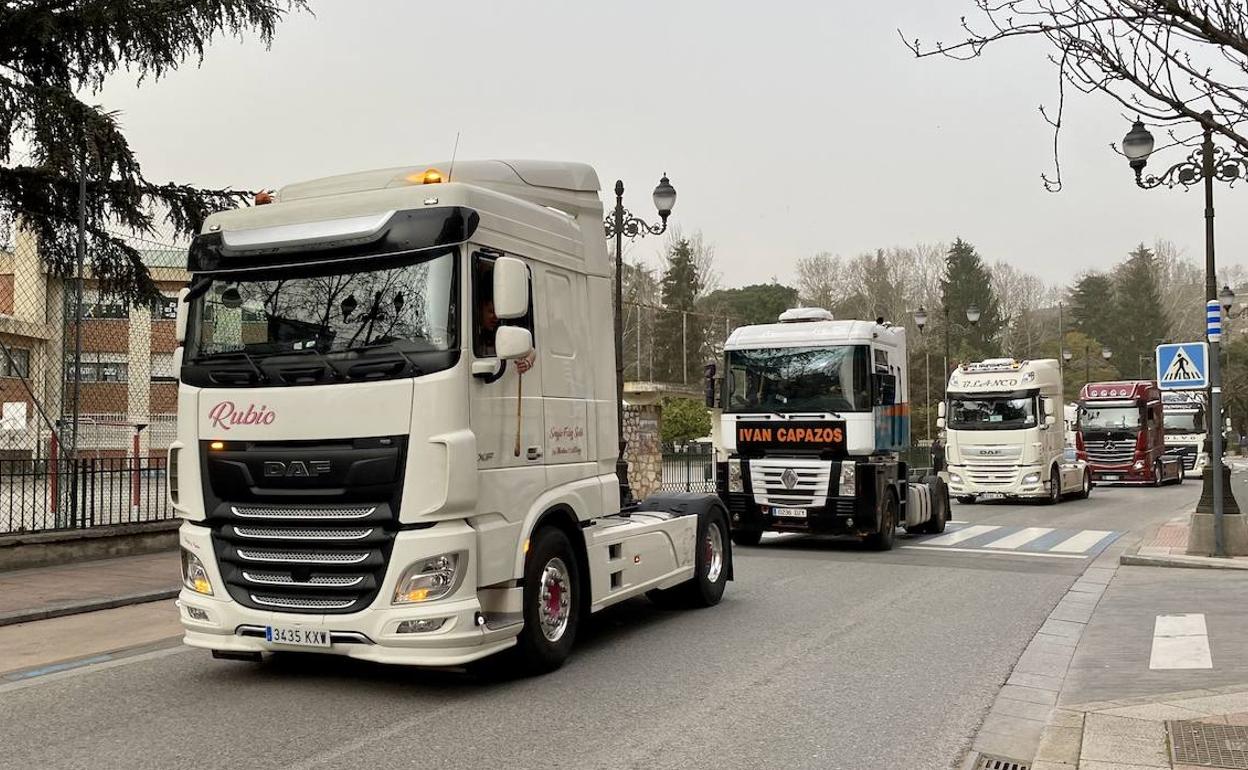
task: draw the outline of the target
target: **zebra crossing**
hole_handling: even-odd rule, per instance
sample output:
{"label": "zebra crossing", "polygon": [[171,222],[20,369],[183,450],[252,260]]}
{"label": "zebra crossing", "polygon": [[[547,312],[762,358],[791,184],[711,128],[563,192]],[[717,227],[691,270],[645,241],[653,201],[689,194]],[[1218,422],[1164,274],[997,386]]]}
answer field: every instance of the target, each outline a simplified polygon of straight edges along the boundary
{"label": "zebra crossing", "polygon": [[[1123,534],[1117,531],[1088,529],[1076,530],[1034,526],[1009,526],[950,522],[945,532],[941,535],[904,537],[899,533],[897,547],[908,550],[990,555],[1003,555],[1057,559],[1087,559],[1096,556]],[[763,542],[774,542],[804,537],[797,533],[766,532],[763,536]]]}

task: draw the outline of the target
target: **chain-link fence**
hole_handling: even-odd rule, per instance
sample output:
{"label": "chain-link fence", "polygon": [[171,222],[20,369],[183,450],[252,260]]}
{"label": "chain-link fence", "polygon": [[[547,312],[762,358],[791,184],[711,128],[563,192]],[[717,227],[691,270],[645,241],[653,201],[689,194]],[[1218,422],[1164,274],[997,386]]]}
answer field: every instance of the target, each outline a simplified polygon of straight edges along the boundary
{"label": "chain-link fence", "polygon": [[726,316],[672,309],[651,305],[625,302],[623,306],[623,352],[626,382],[654,382],[698,386],[702,381],[704,364],[720,358],[729,334],[743,321]]}
{"label": "chain-link fence", "polygon": [[148,302],[128,303],[106,293],[88,267],[81,276],[60,277],[49,273],[39,253],[39,243],[17,221],[0,249],[0,533],[30,531],[169,518],[172,514],[165,499],[163,473],[165,451],[174,438],[177,387],[173,364],[177,291],[187,283],[185,250],[172,235],[130,240],[150,272],[160,296]]}

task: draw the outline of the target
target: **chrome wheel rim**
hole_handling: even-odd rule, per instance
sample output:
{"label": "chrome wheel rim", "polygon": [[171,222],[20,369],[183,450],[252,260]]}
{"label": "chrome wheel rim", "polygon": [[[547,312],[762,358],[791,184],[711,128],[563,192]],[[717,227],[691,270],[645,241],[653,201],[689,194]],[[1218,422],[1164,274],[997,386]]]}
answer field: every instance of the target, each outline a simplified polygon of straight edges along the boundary
{"label": "chrome wheel rim", "polygon": [[709,524],[703,544],[707,567],[706,578],[710,583],[716,583],[722,573],[724,558],[724,551],[723,540],[720,528],[717,524]]}
{"label": "chrome wheel rim", "polygon": [[562,559],[556,557],[549,560],[542,571],[538,596],[538,612],[541,631],[547,641],[558,642],[565,633],[569,623],[572,594],[570,574],[566,565]]}

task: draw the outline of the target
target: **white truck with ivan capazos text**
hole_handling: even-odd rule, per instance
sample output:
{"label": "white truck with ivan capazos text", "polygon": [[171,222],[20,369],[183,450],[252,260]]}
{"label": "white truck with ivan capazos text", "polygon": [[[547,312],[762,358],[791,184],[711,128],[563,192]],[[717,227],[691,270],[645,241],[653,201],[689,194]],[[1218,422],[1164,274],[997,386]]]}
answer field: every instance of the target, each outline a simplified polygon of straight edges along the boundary
{"label": "white truck with ivan capazos text", "polygon": [[187,643],[222,657],[258,660],[269,651],[311,651],[389,663],[451,667],[504,652],[521,671],[548,671],[566,659],[584,616],[644,592],[665,603],[707,606],[718,602],[732,571],[727,514],[715,495],[658,496],[621,510],[611,290],[597,175],[585,164],[526,161],[460,161],[447,180],[438,166],[388,169],[288,185],[267,205],[213,214],[189,248],[190,284],[180,300],[177,324],[178,432],[169,457],[170,497],[179,516],[184,582],[178,603]]}
{"label": "white truck with ivan capazos text", "polygon": [[721,376],[718,365],[709,369],[708,403],[714,409],[713,434],[717,464],[717,489],[731,515],[733,541],[745,545],[758,545],[765,531],[858,536],[880,550],[891,549],[898,525],[910,532],[942,532],[948,517],[948,495],[942,480],[933,474],[917,483],[909,483],[910,469],[899,453],[909,445],[909,412],[905,329],[881,321],[834,320],[826,309],[800,308],[783,312],[778,323],[737,327],[726,341]]}
{"label": "white truck with ivan capazos text", "polygon": [[960,365],[949,377],[946,401],[940,405],[938,423],[945,433],[945,447],[950,493],[961,502],[970,503],[985,495],[1013,498],[1038,498],[1054,504],[1071,495],[1086,499],[1092,487],[1091,475],[1083,463],[1066,459],[1064,450],[1067,443],[1066,420],[1060,365],[1056,359],[1024,360],[1001,358]]}

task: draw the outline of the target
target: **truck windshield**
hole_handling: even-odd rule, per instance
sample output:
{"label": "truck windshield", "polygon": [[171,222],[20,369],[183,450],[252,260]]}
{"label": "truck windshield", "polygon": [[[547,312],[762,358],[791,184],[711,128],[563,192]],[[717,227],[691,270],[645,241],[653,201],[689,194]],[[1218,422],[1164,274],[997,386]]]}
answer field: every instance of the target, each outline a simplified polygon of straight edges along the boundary
{"label": "truck windshield", "polygon": [[1203,432],[1203,416],[1198,412],[1165,412],[1163,416],[1164,431],[1168,434],[1190,434]]}
{"label": "truck windshield", "polygon": [[829,347],[768,348],[728,351],[727,356],[729,398],[726,412],[773,412],[777,413],[869,411],[871,407],[867,346],[846,345]]}
{"label": "truck windshield", "polygon": [[456,347],[455,253],[443,252],[440,256],[329,263],[200,277],[191,283],[211,281],[190,303],[186,355],[187,364],[209,361],[241,360],[246,367],[256,368],[268,358],[295,355],[311,356],[332,367],[339,360],[387,354],[401,362],[426,371],[442,367],[425,365],[422,354],[443,353]]}
{"label": "truck windshield", "polygon": [[1138,407],[1130,406],[1106,407],[1086,406],[1080,422],[1082,431],[1092,431],[1137,430],[1141,424],[1141,411]]}
{"label": "truck windshield", "polygon": [[1036,398],[1032,395],[1013,394],[1007,395],[978,395],[950,394],[948,428],[956,430],[1003,430],[1029,428],[1037,426]]}

